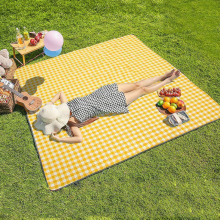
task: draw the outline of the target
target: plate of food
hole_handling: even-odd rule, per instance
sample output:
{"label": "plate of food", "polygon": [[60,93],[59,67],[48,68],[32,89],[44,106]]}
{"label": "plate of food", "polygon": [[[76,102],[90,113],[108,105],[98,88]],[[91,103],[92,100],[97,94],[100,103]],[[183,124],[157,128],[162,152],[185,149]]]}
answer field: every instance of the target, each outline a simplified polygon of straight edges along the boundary
{"label": "plate of food", "polygon": [[159,100],[156,104],[156,106],[159,112],[166,115],[170,115],[174,113],[177,113],[184,110],[185,112],[186,108],[186,105],[184,101],[179,99],[180,98],[174,97],[164,97],[163,99]]}
{"label": "plate of food", "polygon": [[180,97],[181,95],[181,89],[179,87],[167,88],[165,87],[157,91],[157,93],[159,97]]}

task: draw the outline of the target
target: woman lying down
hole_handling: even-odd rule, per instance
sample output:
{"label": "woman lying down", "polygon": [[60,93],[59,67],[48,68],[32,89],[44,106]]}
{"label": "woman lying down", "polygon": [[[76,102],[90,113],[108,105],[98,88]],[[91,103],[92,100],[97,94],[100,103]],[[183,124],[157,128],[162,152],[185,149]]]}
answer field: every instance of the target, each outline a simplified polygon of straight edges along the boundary
{"label": "woman lying down", "polygon": [[[34,125],[37,130],[42,130],[44,134],[51,135],[52,139],[59,142],[74,143],[78,143],[82,142],[83,138],[82,134],[80,130],[76,125],[76,124],[84,122],[101,114],[107,114],[112,113],[116,114],[127,113],[129,112],[128,107],[131,103],[140,97],[156,91],[163,86],[170,83],[180,75],[180,71],[174,69],[169,72],[163,75],[141,80],[137,82],[133,83],[126,83],[118,84],[116,83],[104,85],[87,96],[75,98],[69,102],[62,91],[56,94],[39,112],[37,116],[37,120]],[[70,132],[70,137],[59,137],[57,134],[65,125]],[[55,102],[60,99],[61,103],[59,106],[54,105]]]}

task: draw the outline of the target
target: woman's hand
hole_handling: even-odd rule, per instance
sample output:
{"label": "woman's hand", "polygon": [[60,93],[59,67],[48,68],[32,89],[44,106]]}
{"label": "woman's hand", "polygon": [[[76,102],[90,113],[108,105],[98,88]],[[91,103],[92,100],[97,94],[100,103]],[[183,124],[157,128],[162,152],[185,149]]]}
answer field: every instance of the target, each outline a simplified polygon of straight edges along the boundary
{"label": "woman's hand", "polygon": [[55,134],[57,133],[53,132],[51,135],[51,139],[59,142],[60,140],[59,136]]}
{"label": "woman's hand", "polygon": [[69,143],[73,144],[74,143],[81,143],[83,139],[82,135],[79,128],[77,127],[72,126],[71,128],[70,126],[71,131],[73,135],[73,137],[62,137],[62,138],[58,136],[56,132],[52,132],[51,135],[51,137],[50,138],[55,141]]}

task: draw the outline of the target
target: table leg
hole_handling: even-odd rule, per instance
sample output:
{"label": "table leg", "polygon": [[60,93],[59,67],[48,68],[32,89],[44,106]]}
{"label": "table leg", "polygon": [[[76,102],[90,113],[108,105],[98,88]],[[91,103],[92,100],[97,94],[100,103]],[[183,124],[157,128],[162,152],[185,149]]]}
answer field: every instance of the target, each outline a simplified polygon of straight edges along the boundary
{"label": "table leg", "polygon": [[15,48],[13,46],[13,55],[15,59],[16,57],[15,52]]}
{"label": "table leg", "polygon": [[25,65],[25,55],[22,55],[23,59],[23,65]]}
{"label": "table leg", "polygon": [[16,59],[20,64],[24,64],[22,63],[17,59],[15,51],[15,48],[13,46],[13,53],[14,59]]}

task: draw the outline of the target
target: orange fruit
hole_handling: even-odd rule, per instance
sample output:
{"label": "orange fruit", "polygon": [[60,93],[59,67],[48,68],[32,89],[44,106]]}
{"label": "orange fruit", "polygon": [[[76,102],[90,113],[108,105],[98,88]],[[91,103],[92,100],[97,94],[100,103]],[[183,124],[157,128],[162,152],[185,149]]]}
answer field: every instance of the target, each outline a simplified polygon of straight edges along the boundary
{"label": "orange fruit", "polygon": [[164,109],[168,109],[170,106],[170,102],[164,102],[162,106]]}
{"label": "orange fruit", "polygon": [[177,103],[178,101],[178,99],[176,97],[172,97],[170,101],[170,103]]}
{"label": "orange fruit", "polygon": [[170,98],[168,97],[164,97],[164,102],[170,102]]}
{"label": "orange fruit", "polygon": [[176,110],[176,108],[174,106],[170,106],[169,108],[168,106],[168,110],[170,113],[174,113]]}
{"label": "orange fruit", "polygon": [[182,100],[178,100],[177,104],[178,108],[182,108],[186,105],[185,104]]}

